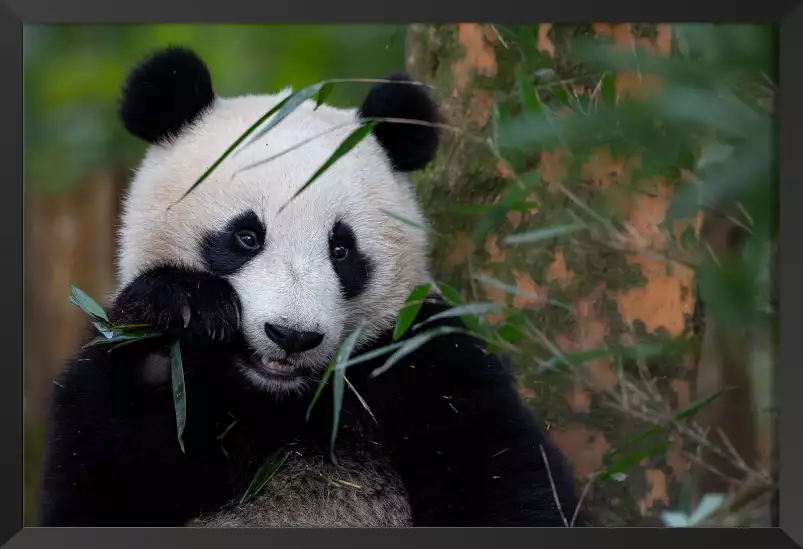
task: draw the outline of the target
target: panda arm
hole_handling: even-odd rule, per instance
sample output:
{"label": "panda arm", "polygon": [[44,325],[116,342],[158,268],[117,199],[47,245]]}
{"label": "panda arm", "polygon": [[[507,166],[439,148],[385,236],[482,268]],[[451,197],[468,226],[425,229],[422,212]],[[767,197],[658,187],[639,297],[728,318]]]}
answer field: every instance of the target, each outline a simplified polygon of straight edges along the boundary
{"label": "panda arm", "polygon": [[[562,457],[538,427],[530,411],[520,402],[510,367],[498,356],[485,352],[477,339],[462,333],[438,337],[366,385],[369,401],[379,418],[383,444],[388,450],[409,494],[414,524],[422,526],[564,526],[563,518],[555,503],[556,492],[566,519],[570,522],[577,506],[571,474]],[[419,322],[444,308],[427,304],[415,322]],[[436,324],[463,327],[459,321],[450,319],[421,328],[426,330]]]}
{"label": "panda arm", "polygon": [[142,341],[120,347],[110,352],[108,348],[88,347],[72,360],[56,382],[52,396],[40,497],[39,524],[45,526],[180,526],[203,508],[221,501],[223,490],[222,457],[211,428],[212,423],[206,415],[202,382],[185,361],[185,381],[187,388],[187,423],[183,438],[186,453],[182,453],[177,438],[177,429],[169,377],[166,383],[156,386],[146,381],[143,372],[147,358],[156,356],[156,343]]}

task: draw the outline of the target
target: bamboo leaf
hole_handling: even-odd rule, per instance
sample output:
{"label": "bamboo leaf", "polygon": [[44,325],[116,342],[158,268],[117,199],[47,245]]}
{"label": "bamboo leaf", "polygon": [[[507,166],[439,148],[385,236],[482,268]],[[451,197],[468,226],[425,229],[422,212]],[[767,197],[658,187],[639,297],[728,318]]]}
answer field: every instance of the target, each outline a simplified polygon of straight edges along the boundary
{"label": "bamboo leaf", "polygon": [[405,304],[399,312],[397,316],[395,329],[393,335],[393,340],[398,341],[411,326],[419,312],[430,290],[431,285],[428,283],[422,285],[416,286],[410,293],[405,301]]}
{"label": "bamboo leaf", "polygon": [[286,453],[283,457],[279,458],[277,452],[266,459],[266,460],[255,475],[239,502],[241,504],[247,503],[260,494],[270,480],[281,467],[289,457],[289,453]]}
{"label": "bamboo leaf", "polygon": [[102,307],[87,294],[74,285],[71,285],[71,291],[69,301],[83,310],[94,319],[102,321],[109,325],[110,323],[108,317]]}
{"label": "bamboo leaf", "polygon": [[360,143],[373,129],[377,123],[375,122],[370,122],[360,126],[351,133],[340,145],[336,150],[313,175],[279,210],[281,212],[288,204],[305,190],[338,160],[344,155]]}
{"label": "bamboo leaf", "polygon": [[245,139],[256,131],[268,119],[273,116],[269,123],[258,132],[245,146],[248,146],[280,122],[300,105],[320,90],[326,83],[318,83],[293,93],[281,101],[256,121],[227,148],[224,152],[196,181],[182,196],[179,201],[183,199],[188,195],[199,185],[208,178],[211,174],[226,158],[230,156]]}
{"label": "bamboo leaf", "polygon": [[330,82],[326,82],[320,89],[317,94],[315,111],[326,101],[326,100],[332,92],[334,88],[334,83]]}
{"label": "bamboo leaf", "polygon": [[540,229],[516,234],[505,237],[503,241],[508,244],[513,244],[532,243],[561,236],[572,233],[585,228],[585,224],[573,224],[571,225],[557,226]]}
{"label": "bamboo leaf", "polygon": [[171,346],[170,352],[173,395],[177,428],[177,436],[182,452],[185,452],[184,442],[182,438],[186,421],[186,392],[180,346],[179,341],[175,341]]}
{"label": "bamboo leaf", "polygon": [[386,361],[384,365],[376,369],[371,373],[371,377],[376,377],[384,373],[405,356],[415,351],[434,338],[451,333],[464,333],[464,330],[448,327],[439,327],[404,341],[398,350]]}
{"label": "bamboo leaf", "polygon": [[489,302],[482,302],[456,306],[444,311],[431,316],[417,326],[422,326],[434,321],[453,317],[476,316],[482,316],[486,314],[502,312],[504,309],[495,303]]}
{"label": "bamboo leaf", "polygon": [[[350,336],[346,338],[339,348],[336,354],[331,359],[329,364],[324,372],[311,402],[306,413],[306,419],[308,422],[311,416],[312,410],[322,394],[326,384],[331,376],[335,368],[341,362],[338,362],[338,358],[342,353],[349,342],[354,333],[353,331]],[[364,328],[365,322],[362,322],[355,331],[358,332]]]}
{"label": "bamboo leaf", "polygon": [[331,366],[333,370],[333,421],[330,442],[330,457],[333,463],[337,463],[334,450],[336,437],[339,428],[342,405],[343,394],[345,385],[345,369],[335,367],[348,359],[352,352],[360,335],[367,324],[364,320],[344,341],[340,347]]}

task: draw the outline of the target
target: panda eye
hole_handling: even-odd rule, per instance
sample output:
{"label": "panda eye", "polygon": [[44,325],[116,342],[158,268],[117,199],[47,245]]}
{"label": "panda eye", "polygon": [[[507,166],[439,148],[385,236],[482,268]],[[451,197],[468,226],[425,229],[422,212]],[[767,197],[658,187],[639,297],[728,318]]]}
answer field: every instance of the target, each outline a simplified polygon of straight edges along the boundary
{"label": "panda eye", "polygon": [[333,259],[339,261],[345,260],[348,255],[348,248],[341,244],[333,244],[331,248],[331,254]]}
{"label": "panda eye", "polygon": [[250,230],[239,230],[235,235],[235,239],[239,246],[246,250],[253,251],[259,248],[259,241],[257,236],[255,232]]}

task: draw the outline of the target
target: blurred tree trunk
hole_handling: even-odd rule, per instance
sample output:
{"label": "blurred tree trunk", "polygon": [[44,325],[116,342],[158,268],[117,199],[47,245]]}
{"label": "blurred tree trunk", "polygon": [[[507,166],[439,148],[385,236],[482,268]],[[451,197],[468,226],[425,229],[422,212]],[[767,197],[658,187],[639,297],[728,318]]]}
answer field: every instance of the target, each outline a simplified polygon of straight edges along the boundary
{"label": "blurred tree trunk", "polygon": [[[533,151],[527,169],[538,167],[545,185],[532,193],[533,209],[508,212],[503,222],[480,242],[471,237],[479,218],[455,214],[455,205],[494,204],[510,183],[510,170],[489,149],[457,133],[445,132],[442,149],[433,166],[415,180],[424,207],[439,235],[433,254],[433,276],[458,288],[468,300],[495,302],[528,311],[542,332],[542,345],[532,345],[527,354],[542,362],[551,358],[550,345],[564,352],[587,350],[636,338],[639,343],[676,341],[693,344],[671,360],[625,365],[608,359],[590,360],[581,375],[535,374],[531,365],[518,364],[522,394],[547,423],[551,436],[573,463],[581,488],[589,486],[584,503],[603,526],[655,524],[657,510],[678,507],[679,494],[689,471],[688,447],[679,432],[671,431],[666,452],[634,464],[623,481],[586,482],[602,465],[605,454],[651,425],[645,401],[650,400],[667,415],[693,403],[700,334],[695,328],[696,285],[693,270],[667,258],[668,234],[662,226],[675,186],[659,179],[648,182],[654,192],[635,196],[624,189],[637,158],[620,158],[604,147],[584,160],[580,170],[568,170],[562,149]],[[434,85],[447,123],[477,137],[489,129],[495,106],[504,106],[517,94],[515,69],[522,55],[491,25],[467,23],[454,25],[410,25],[406,45],[407,70],[415,77]],[[670,55],[673,34],[667,25],[541,25],[533,35],[540,71],[552,72],[554,81],[565,81],[575,94],[591,94],[601,77],[571,61],[570,37],[580,35],[604,36],[620,43],[642,44],[657,53]],[[562,224],[557,216],[568,207],[587,208],[589,202],[612,204],[634,238],[649,246],[653,254],[640,253],[632,244],[575,241],[571,246],[550,244],[512,247],[503,244],[503,235]],[[729,425],[734,444],[743,452],[754,449],[750,401],[734,396],[709,417],[713,425]],[[621,73],[615,77],[617,95],[648,92],[654,84],[646,75]],[[487,275],[516,288],[518,295],[473,280],[473,274]],[[676,235],[689,228],[699,239],[702,215],[672,229]],[[575,316],[542,303],[545,296],[574,306]],[[744,397],[744,368],[739,367],[726,378],[741,384]],[[645,382],[638,387],[622,381],[626,375]],[[706,387],[706,391],[723,389],[720,379]],[[721,372],[721,356],[709,367]],[[694,478],[711,476],[704,467]]]}
{"label": "blurred tree trunk", "polygon": [[69,302],[70,286],[74,284],[102,303],[112,292],[115,284],[115,265],[116,231],[119,200],[125,181],[125,172],[114,168],[92,173],[69,191],[59,194],[44,193],[28,182],[25,194],[25,324],[24,349],[25,371],[25,524],[32,525],[43,438],[43,420],[54,379],[68,358],[74,353],[87,325],[85,314]]}

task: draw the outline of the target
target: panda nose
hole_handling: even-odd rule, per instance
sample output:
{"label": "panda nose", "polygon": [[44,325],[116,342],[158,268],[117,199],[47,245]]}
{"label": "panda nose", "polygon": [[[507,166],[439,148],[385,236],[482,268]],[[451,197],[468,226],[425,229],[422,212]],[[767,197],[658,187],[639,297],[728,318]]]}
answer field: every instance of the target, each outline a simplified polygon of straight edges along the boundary
{"label": "panda nose", "polygon": [[292,329],[274,324],[266,323],[265,328],[266,335],[289,355],[310,350],[320,345],[325,335],[315,332],[296,331]]}

